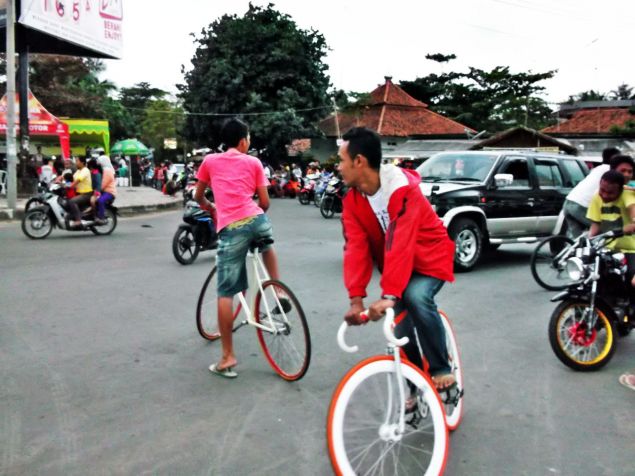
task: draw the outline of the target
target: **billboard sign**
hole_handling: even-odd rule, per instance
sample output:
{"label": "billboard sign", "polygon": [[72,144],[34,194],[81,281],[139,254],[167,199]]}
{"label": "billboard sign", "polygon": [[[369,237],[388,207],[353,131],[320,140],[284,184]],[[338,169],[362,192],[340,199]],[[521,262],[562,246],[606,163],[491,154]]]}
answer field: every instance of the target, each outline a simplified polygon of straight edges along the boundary
{"label": "billboard sign", "polygon": [[122,0],[32,0],[22,2],[21,12],[19,22],[28,27],[78,45],[115,58],[122,58],[123,34],[122,27],[123,19]]}

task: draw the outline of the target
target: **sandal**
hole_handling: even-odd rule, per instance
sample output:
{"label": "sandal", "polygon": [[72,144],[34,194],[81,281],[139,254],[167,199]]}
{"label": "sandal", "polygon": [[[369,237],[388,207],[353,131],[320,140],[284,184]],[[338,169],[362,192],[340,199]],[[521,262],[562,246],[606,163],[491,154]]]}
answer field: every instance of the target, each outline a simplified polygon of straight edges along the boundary
{"label": "sandal", "polygon": [[212,364],[209,368],[210,371],[215,374],[225,378],[229,378],[232,379],[237,377],[239,375],[231,368],[233,367],[228,367],[220,369],[218,366],[219,365],[217,362],[216,364]]}
{"label": "sandal", "polygon": [[[451,374],[447,374],[436,376],[431,377],[432,381],[434,384],[437,392],[446,392],[456,387],[457,383],[456,379],[453,374],[449,373]],[[446,381],[450,379],[445,379],[449,377],[453,378],[451,383],[442,387],[438,379],[440,378]]]}
{"label": "sandal", "polygon": [[635,374],[624,374],[619,377],[619,382],[626,387],[632,390],[635,390]]}

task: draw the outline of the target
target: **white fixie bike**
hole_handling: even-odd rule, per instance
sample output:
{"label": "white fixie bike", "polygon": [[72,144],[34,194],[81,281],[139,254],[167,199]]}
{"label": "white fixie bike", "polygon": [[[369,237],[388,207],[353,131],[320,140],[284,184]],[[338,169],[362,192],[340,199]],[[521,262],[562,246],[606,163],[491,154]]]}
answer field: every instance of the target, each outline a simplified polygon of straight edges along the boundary
{"label": "white fixie bike", "polygon": [[[449,430],[457,427],[461,419],[463,403],[463,382],[460,360],[453,331],[445,314],[440,313],[444,324],[450,364],[458,383],[453,389],[439,393],[428,375],[409,361],[399,348],[408,342],[407,336],[397,340],[393,332],[394,310],[388,308],[383,325],[383,331],[388,343],[386,355],[373,356],[358,363],[342,378],[333,395],[328,415],[327,436],[330,459],[337,475],[395,474],[412,475],[416,474],[435,475],[442,474],[446,464],[449,442]],[[357,346],[348,346],[343,338],[348,325],[344,321],[338,330],[338,344],[345,352],[357,352]]]}
{"label": "white fixie bike", "polygon": [[[311,352],[311,344],[309,330],[304,312],[297,298],[284,283],[270,278],[260,256],[260,249],[274,242],[268,238],[251,244],[246,260],[248,269],[252,271],[249,288],[246,292],[236,294],[234,298],[234,322],[242,312],[244,319],[234,326],[233,332],[245,325],[255,327],[260,344],[267,360],[276,373],[286,380],[295,381],[303,377],[309,367]],[[203,285],[198,300],[196,316],[198,331],[203,338],[212,341],[219,339],[217,316],[217,270],[215,265]],[[253,309],[247,302],[253,298]]]}

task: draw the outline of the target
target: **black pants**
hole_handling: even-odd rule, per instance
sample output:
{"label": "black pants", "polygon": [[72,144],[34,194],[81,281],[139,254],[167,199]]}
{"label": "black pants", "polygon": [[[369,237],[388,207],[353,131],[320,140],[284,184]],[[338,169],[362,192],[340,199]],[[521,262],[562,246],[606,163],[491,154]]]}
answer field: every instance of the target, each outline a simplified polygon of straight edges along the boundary
{"label": "black pants", "polygon": [[90,204],[90,199],[92,195],[92,191],[88,193],[80,194],[72,198],[68,203],[69,212],[71,216],[74,221],[81,221],[81,216],[80,207],[84,207]]}

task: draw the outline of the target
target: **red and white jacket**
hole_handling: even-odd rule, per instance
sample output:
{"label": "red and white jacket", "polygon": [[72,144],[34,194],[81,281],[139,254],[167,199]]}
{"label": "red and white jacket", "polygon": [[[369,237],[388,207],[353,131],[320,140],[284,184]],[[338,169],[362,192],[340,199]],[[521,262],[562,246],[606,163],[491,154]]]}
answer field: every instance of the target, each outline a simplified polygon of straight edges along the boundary
{"label": "red and white jacket", "polygon": [[366,297],[366,288],[371,278],[373,260],[382,273],[380,285],[383,293],[401,298],[413,272],[430,276],[446,281],[454,281],[453,264],[455,247],[443,224],[419,188],[420,176],[414,170],[402,169],[392,165],[382,165],[380,169],[380,181],[383,192],[388,199],[388,212],[391,221],[385,235],[366,196],[355,189],[350,189],[343,202],[342,222],[345,241],[344,252],[344,281],[350,297]]}

